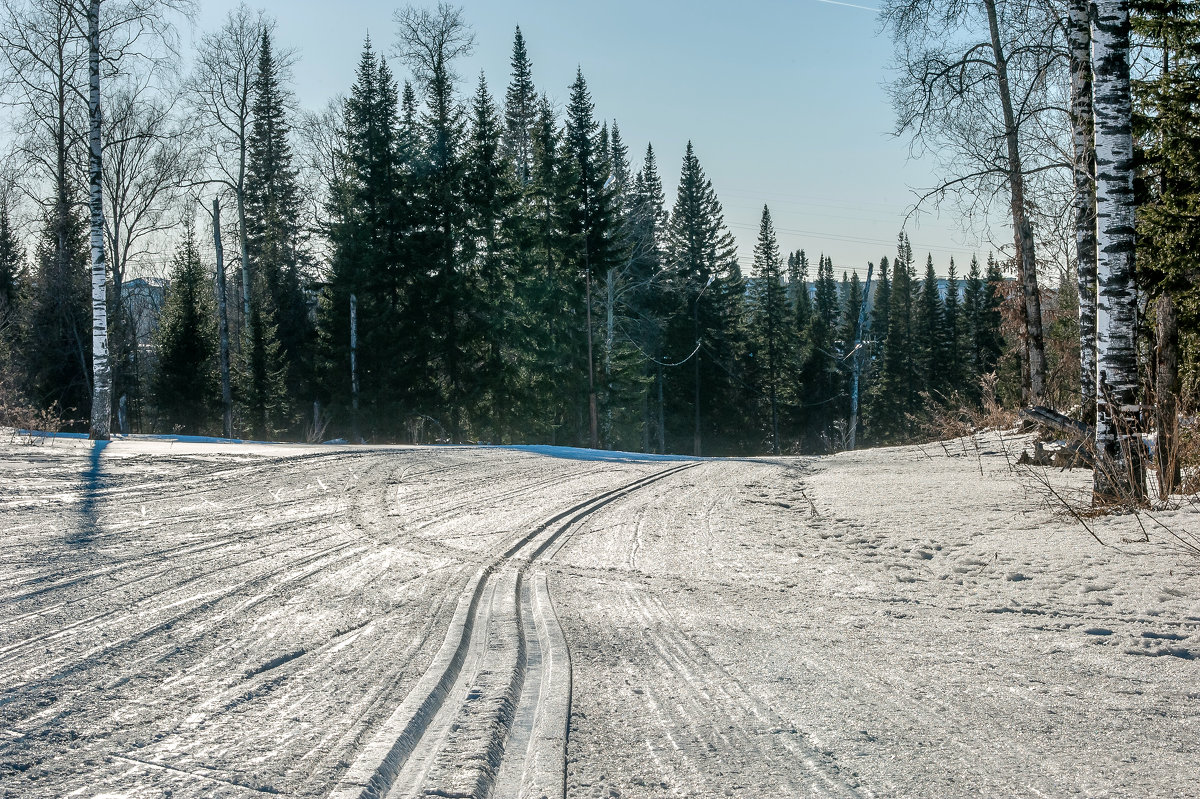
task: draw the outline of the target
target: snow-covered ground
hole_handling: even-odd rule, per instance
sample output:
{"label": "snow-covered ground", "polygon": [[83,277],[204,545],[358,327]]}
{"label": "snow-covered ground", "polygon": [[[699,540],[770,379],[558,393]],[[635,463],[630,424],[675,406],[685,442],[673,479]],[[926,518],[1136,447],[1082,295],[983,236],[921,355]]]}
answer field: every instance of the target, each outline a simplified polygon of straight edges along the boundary
{"label": "snow-covered ground", "polygon": [[[130,439],[100,445],[75,438],[0,447],[0,796],[185,797],[417,795],[720,796],[1190,796],[1200,792],[1200,565],[1128,517],[1095,520],[1103,548],[1070,518],[1048,506],[1035,478],[1014,468],[996,435],[939,446],[864,451],[820,459],[679,460],[534,448],[332,447]],[[1200,513],[1188,508],[1156,517],[1171,527],[1200,530]],[[1086,472],[1045,473],[1063,491],[1086,485]]]}

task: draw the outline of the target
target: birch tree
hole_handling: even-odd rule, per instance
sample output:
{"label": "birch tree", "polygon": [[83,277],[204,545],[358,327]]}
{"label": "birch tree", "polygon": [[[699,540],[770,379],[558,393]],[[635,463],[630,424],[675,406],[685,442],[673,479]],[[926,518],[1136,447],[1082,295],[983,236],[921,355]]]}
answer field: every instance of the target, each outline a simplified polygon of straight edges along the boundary
{"label": "birch tree", "polygon": [[1041,184],[1070,167],[1069,161],[1039,140],[1058,124],[1048,117],[1065,117],[1066,111],[1054,93],[1056,72],[1063,68],[1060,30],[1054,10],[1038,0],[888,0],[881,11],[885,26],[893,31],[899,76],[890,86],[897,113],[897,133],[910,136],[915,154],[934,153],[945,175],[942,184],[923,194],[917,204],[954,199],[969,213],[987,217],[995,206],[1003,206],[1012,224],[1014,266],[1021,286],[1025,352],[1023,400],[1037,404],[1043,396],[1046,364],[1037,268],[1037,249],[1032,216]]}
{"label": "birch tree", "polygon": [[[104,15],[101,19],[101,0],[32,0],[6,3],[0,29],[7,101],[22,109],[21,149],[30,164],[53,185],[50,216],[58,232],[55,257],[64,264],[70,259],[65,248],[77,179],[73,166],[76,149],[84,140],[81,109],[87,107],[87,132],[93,322],[90,435],[107,439],[111,408],[106,255],[103,199],[103,137],[100,92],[101,76],[129,71],[132,61],[154,62],[172,38],[171,12],[191,10],[190,0],[115,0],[103,3]],[[26,188],[30,195],[41,197],[39,182],[35,177]]]}
{"label": "birch tree", "polygon": [[1137,363],[1137,295],[1135,281],[1134,235],[1135,205],[1133,186],[1134,164],[1129,58],[1130,25],[1128,0],[1094,0],[1092,10],[1092,58],[1097,177],[1097,269],[1098,279],[1097,332],[1096,467],[1094,471],[1094,495],[1097,503],[1143,498],[1145,473],[1141,452]]}
{"label": "birch tree", "polygon": [[87,18],[89,97],[89,202],[91,221],[90,246],[91,250],[93,391],[89,437],[94,440],[106,440],[110,439],[111,403],[111,366],[109,358],[107,310],[107,273],[104,242],[104,223],[102,181],[102,157],[100,71],[100,0],[90,0],[87,7]]}
{"label": "birch tree", "polygon": [[101,102],[101,62],[103,57],[114,71],[122,60],[153,54],[153,46],[144,41],[149,38],[161,41],[171,30],[165,14],[170,9],[191,9],[186,1],[174,3],[169,0],[142,2],[138,0],[105,3],[108,36],[101,42],[101,0],[87,0],[85,9],[73,4],[72,12],[78,18],[81,11],[86,19],[86,34],[88,45],[89,191],[92,304],[92,354],[93,388],[89,438],[106,441],[110,436],[112,401],[112,373],[109,350],[107,295],[107,269],[103,188],[103,120]]}
{"label": "birch tree", "polygon": [[248,319],[251,312],[251,280],[246,225],[246,178],[252,122],[253,95],[263,33],[273,29],[274,23],[262,11],[253,11],[243,3],[229,12],[221,28],[204,36],[198,47],[194,70],[188,84],[188,94],[198,122],[203,129],[202,153],[209,174],[204,181],[221,187],[233,195],[237,217],[243,319]]}
{"label": "birch tree", "polygon": [[1088,0],[1069,0],[1067,23],[1067,37],[1070,56],[1071,86],[1071,114],[1074,194],[1072,202],[1075,230],[1080,356],[1080,389],[1082,420],[1089,421],[1095,418],[1096,385],[1096,279],[1095,156],[1093,126],[1091,56],[1091,38]]}
{"label": "birch tree", "polygon": [[114,307],[109,310],[110,353],[113,361],[113,396],[119,398],[135,388],[129,362],[137,357],[136,336],[124,298],[127,277],[156,252],[161,234],[175,227],[185,185],[195,178],[196,166],[188,132],[176,114],[177,93],[170,87],[161,87],[162,76],[148,69],[108,82],[104,91],[103,140],[103,184],[105,241]]}

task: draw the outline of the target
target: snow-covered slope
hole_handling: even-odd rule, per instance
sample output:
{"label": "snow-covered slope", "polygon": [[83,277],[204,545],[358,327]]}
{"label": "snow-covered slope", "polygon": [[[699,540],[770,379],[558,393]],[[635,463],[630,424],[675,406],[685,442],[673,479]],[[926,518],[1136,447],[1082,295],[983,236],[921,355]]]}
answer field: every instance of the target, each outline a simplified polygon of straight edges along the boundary
{"label": "snow-covered slope", "polygon": [[[1133,519],[1097,520],[1105,548],[1043,502],[1035,481],[1013,470],[996,437],[939,447],[874,450],[820,459],[666,460],[531,448],[361,448],[150,440],[0,444],[0,796],[92,796],[411,795],[436,790],[516,795],[564,788],[568,796],[1109,796],[1193,794],[1200,754],[1200,567],[1151,534],[1147,544]],[[1162,521],[1197,528],[1200,515],[1182,509]],[[1064,488],[1083,486],[1085,474],[1051,473]]]}

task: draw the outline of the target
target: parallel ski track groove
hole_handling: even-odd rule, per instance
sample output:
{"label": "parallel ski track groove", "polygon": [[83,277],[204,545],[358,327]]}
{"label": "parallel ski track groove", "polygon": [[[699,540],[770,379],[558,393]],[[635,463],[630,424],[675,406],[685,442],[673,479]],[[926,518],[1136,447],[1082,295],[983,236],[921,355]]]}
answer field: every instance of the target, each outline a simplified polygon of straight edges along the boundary
{"label": "parallel ski track groove", "polygon": [[[386,739],[372,742],[347,772],[339,786],[330,794],[330,799],[380,799],[387,795],[405,763],[417,748],[424,744],[424,733],[445,702],[447,694],[458,679],[479,613],[480,600],[486,583],[501,563],[521,559],[520,569],[537,558],[566,531],[597,510],[645,486],[697,465],[687,463],[671,467],[586,499],[553,516],[515,539],[501,554],[479,569],[467,594],[460,597],[460,609],[466,601],[465,611],[457,612],[433,665],[377,737]],[[518,554],[555,525],[559,527],[526,554],[518,559]],[[525,675],[519,673],[514,680],[518,694]],[[483,785],[481,795],[486,795],[492,785]],[[507,726],[501,734],[507,738]]]}

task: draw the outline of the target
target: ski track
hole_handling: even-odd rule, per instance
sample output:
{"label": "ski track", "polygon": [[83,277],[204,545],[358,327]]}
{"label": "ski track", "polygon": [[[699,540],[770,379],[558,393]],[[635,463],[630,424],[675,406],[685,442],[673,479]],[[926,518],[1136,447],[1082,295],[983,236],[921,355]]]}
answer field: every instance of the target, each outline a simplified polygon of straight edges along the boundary
{"label": "ski track", "polygon": [[87,450],[49,455],[46,448],[10,447],[0,458],[17,465],[0,484],[7,533],[1,544],[0,612],[0,796],[48,796],[139,789],[183,795],[248,795],[271,791],[323,797],[428,665],[475,563],[544,513],[545,502],[582,498],[638,471],[633,467],[559,463],[526,454],[510,454],[511,469],[500,476],[472,449],[339,453],[285,457],[143,456],[108,457],[118,443],[96,459]]}
{"label": "ski track", "polygon": [[[836,797],[1190,795],[1199,766],[1200,568],[1161,543],[1136,541],[1142,531],[1129,518],[1096,520],[1101,536],[1120,545],[1104,549],[1036,503],[1036,480],[1013,470],[1003,448],[1017,441],[993,435],[930,447],[867,451],[820,459],[779,458],[677,463],[574,459],[492,448],[151,447],[117,441],[101,449],[83,441],[0,448],[0,797],[96,796],[197,797],[305,796]],[[1064,490],[1081,490],[1083,475],[1051,474]],[[1184,509],[1167,522],[1194,526],[1197,515]]]}
{"label": "ski track", "polygon": [[[1082,539],[1087,534],[1026,498],[1032,480],[1010,470],[996,443],[989,457],[907,449],[856,453],[820,460],[791,459],[703,465],[666,491],[652,488],[589,519],[563,546],[551,584],[576,665],[567,792],[572,796],[1071,796],[1190,795],[1200,755],[1192,737],[1199,726],[1200,603],[1195,592],[1200,569],[1163,544],[1100,550]],[[1126,542],[1142,535],[1134,520],[1115,519],[1099,520],[1105,539]],[[1083,474],[1053,476],[1073,486]],[[1186,513],[1175,523],[1196,524]]]}

